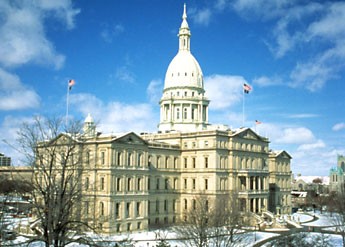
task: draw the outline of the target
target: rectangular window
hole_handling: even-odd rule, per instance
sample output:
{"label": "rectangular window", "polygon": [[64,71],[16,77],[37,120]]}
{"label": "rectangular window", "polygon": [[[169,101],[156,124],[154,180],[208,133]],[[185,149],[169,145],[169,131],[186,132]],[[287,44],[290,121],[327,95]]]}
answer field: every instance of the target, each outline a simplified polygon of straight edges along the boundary
{"label": "rectangular window", "polygon": [[168,205],[168,201],[166,200],[164,200],[164,211],[167,211]]}
{"label": "rectangular window", "polygon": [[184,168],[187,168],[187,158],[184,158]]}
{"label": "rectangular window", "polygon": [[101,152],[101,164],[104,165],[105,163],[105,152],[103,152],[105,151]]}
{"label": "rectangular window", "polygon": [[208,190],[208,179],[205,179],[205,190]]}
{"label": "rectangular window", "polygon": [[169,184],[169,180],[167,179],[165,179],[165,190],[168,190]]}
{"label": "rectangular window", "polygon": [[208,168],[208,157],[205,157],[204,161],[205,163],[205,168]]}
{"label": "rectangular window", "polygon": [[184,179],[184,189],[187,189],[187,179]]}
{"label": "rectangular window", "polygon": [[128,203],[130,202],[126,203],[126,218],[129,218],[130,216],[130,203]]}
{"label": "rectangular window", "polygon": [[89,190],[89,177],[86,177],[85,180],[85,189],[86,191]]}
{"label": "rectangular window", "polygon": [[115,217],[118,218],[119,218],[120,204],[121,203],[116,203],[115,208]]}
{"label": "rectangular window", "polygon": [[196,179],[191,180],[193,181],[193,188],[195,191],[196,187]]}
{"label": "rectangular window", "polygon": [[105,181],[104,177],[101,177],[100,180],[100,190],[104,190],[105,188]]}
{"label": "rectangular window", "polygon": [[139,202],[137,202],[136,207],[136,215],[139,216],[140,216],[140,213],[141,209],[140,211],[141,203]]}
{"label": "rectangular window", "polygon": [[192,160],[193,162],[193,168],[196,168],[196,158],[194,156]]}
{"label": "rectangular window", "polygon": [[160,182],[158,177],[156,180],[156,190],[159,190],[159,184]]}

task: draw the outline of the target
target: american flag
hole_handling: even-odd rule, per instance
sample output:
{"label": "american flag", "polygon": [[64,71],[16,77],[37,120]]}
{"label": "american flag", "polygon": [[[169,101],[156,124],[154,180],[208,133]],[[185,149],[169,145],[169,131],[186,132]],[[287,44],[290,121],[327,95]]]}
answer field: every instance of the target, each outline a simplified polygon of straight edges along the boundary
{"label": "american flag", "polygon": [[248,94],[252,89],[248,84],[244,83],[243,85],[244,93],[247,93]]}
{"label": "american flag", "polygon": [[70,90],[71,90],[74,85],[75,85],[75,81],[72,79],[71,78],[68,82],[69,91]]}

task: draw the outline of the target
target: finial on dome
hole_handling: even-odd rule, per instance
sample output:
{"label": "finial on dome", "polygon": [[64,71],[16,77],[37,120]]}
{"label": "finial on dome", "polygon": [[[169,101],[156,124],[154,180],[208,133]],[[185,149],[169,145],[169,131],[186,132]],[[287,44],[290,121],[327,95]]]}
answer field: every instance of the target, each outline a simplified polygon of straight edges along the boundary
{"label": "finial on dome", "polygon": [[187,18],[186,9],[186,5],[184,2],[184,9],[182,17],[183,21],[182,20],[181,28],[190,28],[188,27]]}
{"label": "finial on dome", "polygon": [[183,15],[183,19],[187,19],[186,8],[186,3],[184,3],[184,10]]}

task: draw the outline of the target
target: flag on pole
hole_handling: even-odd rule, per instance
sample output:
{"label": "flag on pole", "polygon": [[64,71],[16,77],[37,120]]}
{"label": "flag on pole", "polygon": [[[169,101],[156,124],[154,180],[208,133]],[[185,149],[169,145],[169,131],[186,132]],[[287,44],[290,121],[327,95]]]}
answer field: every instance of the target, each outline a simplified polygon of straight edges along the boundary
{"label": "flag on pole", "polygon": [[252,89],[248,84],[244,83],[243,86],[244,93],[248,94]]}
{"label": "flag on pole", "polygon": [[257,120],[255,120],[255,123],[258,124],[262,124],[262,122]]}
{"label": "flag on pole", "polygon": [[69,90],[71,90],[74,85],[75,85],[75,81],[72,79],[70,79],[68,83]]}

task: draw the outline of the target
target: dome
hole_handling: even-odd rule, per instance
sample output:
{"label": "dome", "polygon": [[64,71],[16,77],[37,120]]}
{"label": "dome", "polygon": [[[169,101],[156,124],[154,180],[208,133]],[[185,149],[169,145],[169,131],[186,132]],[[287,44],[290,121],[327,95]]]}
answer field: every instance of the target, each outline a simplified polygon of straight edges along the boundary
{"label": "dome", "polygon": [[166,72],[164,89],[170,88],[183,87],[203,88],[203,76],[202,71],[199,64],[190,51],[179,51],[170,63]]}
{"label": "dome", "polygon": [[89,112],[86,118],[85,117],[84,123],[94,123],[94,121],[90,113]]}

